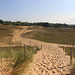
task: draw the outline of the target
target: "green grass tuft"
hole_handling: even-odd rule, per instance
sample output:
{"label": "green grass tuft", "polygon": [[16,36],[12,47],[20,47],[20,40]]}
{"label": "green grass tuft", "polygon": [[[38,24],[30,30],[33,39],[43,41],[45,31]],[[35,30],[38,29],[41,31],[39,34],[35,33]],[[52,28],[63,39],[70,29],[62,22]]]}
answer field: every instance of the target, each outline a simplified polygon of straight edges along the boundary
{"label": "green grass tuft", "polygon": [[34,45],[33,47],[27,46],[26,49],[26,56],[24,56],[24,47],[19,48],[21,47],[17,48],[16,46],[15,50],[13,46],[12,48],[10,47],[4,47],[6,48],[2,47],[0,49],[0,58],[4,58],[9,59],[10,58],[9,62],[11,63],[8,64],[11,69],[12,67],[12,70],[10,74],[11,75],[21,75],[23,73],[23,69],[27,66],[29,61],[31,61],[33,54],[38,53],[36,52],[40,49],[38,47],[36,51],[36,47]]}

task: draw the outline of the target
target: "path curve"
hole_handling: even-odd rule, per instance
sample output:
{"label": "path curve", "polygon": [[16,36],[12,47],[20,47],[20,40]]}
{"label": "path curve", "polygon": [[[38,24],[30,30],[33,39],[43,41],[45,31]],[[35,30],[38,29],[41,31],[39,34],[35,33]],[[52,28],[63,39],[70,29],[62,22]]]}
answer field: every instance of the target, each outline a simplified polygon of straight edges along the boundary
{"label": "path curve", "polygon": [[[35,44],[40,47],[42,44],[42,50],[41,50],[38,52],[36,52],[38,53],[33,56],[33,60],[32,63],[30,63],[29,67],[27,72],[22,75],[63,75],[70,74],[70,65],[69,67],[70,63],[70,59],[69,61],[70,57],[67,55],[65,55],[65,53],[62,49],[57,46],[59,45],[48,43],[44,43],[46,42],[39,41],[32,39],[27,38],[23,38],[21,35],[27,31],[28,26],[25,26],[23,30],[18,33],[14,35],[12,41],[14,42],[18,41],[22,41],[23,44],[29,45],[35,45]],[[30,43],[31,41],[31,44]]]}

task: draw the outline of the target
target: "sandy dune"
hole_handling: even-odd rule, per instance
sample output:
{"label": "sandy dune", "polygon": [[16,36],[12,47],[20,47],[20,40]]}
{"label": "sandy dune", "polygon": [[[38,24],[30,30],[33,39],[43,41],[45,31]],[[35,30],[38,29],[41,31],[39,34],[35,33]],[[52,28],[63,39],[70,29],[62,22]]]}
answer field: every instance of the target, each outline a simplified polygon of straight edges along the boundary
{"label": "sandy dune", "polygon": [[22,41],[23,44],[30,45],[35,45],[35,44],[39,47],[41,47],[42,44],[42,50],[41,50],[38,52],[36,52],[38,53],[33,56],[33,61],[28,68],[28,71],[22,75],[63,75],[70,74],[70,67],[71,69],[70,65],[70,61],[69,58],[70,60],[69,56],[65,55],[65,53],[62,49],[58,47],[58,44],[54,44],[48,43],[43,42],[32,39],[26,38],[21,37],[21,34],[25,33],[27,30],[28,26],[25,26],[23,30],[14,35],[12,41],[14,42],[18,41]]}

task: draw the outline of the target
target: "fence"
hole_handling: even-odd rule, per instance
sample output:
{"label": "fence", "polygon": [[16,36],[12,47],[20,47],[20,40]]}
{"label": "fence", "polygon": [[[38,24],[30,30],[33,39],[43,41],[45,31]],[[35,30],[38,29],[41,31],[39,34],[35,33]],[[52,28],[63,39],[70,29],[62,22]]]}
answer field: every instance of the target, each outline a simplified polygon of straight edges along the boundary
{"label": "fence", "polygon": [[[9,47],[7,48],[8,51],[8,48],[9,48],[9,50],[12,50],[13,49],[13,50],[20,50],[22,48],[24,50],[24,57],[26,55],[26,48],[27,48],[27,46],[31,46],[31,41],[29,41],[29,45],[26,45],[26,44],[22,44],[22,41],[19,42],[19,43],[17,43],[14,45],[12,44],[12,42],[10,42],[9,40],[8,45],[4,46],[4,47],[0,47],[0,49],[2,49],[3,50],[2,48],[4,48],[4,47]],[[37,44],[34,44],[34,46],[32,46],[36,48],[36,51],[38,50],[38,48],[40,49],[42,49],[42,45],[40,45],[40,47],[37,46]],[[4,50],[5,50],[5,49]]]}
{"label": "fence", "polygon": [[75,49],[74,45],[72,45],[65,47],[64,45],[63,47],[63,51],[65,51],[65,55],[69,55],[70,57],[70,65],[72,65],[72,61],[73,55],[75,58],[75,55],[73,54],[75,50]]}
{"label": "fence", "polygon": [[[14,66],[13,67],[16,66],[16,64],[19,64],[20,62],[23,62],[24,60],[28,60],[28,58],[31,58],[32,57],[32,54],[37,53],[38,50],[42,49],[42,45],[40,45],[40,47],[37,46],[37,44],[35,44],[34,46],[31,46],[31,41],[29,41],[30,45],[22,44],[21,40],[20,42],[14,45],[12,45],[12,42],[9,41],[8,43],[8,46],[0,47],[0,62],[1,64],[0,64],[0,68],[3,74],[3,72],[6,72],[4,70],[7,70],[8,65],[7,65],[7,62],[9,64],[9,62],[13,63],[14,60]],[[14,58],[16,58],[15,61]],[[5,73],[4,75],[6,75]],[[4,64],[4,67],[3,67]],[[18,54],[19,54],[19,55]],[[18,56],[17,56],[18,55]]]}

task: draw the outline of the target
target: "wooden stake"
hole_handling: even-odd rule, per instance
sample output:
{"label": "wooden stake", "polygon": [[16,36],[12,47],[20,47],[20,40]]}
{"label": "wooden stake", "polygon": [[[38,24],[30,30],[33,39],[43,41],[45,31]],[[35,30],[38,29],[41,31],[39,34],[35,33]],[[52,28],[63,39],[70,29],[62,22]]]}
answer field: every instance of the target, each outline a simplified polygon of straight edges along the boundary
{"label": "wooden stake", "polygon": [[70,65],[72,65],[72,47],[70,45]]}
{"label": "wooden stake", "polygon": [[26,56],[26,44],[24,44],[24,59]]}
{"label": "wooden stake", "polygon": [[20,48],[22,43],[20,40]]}
{"label": "wooden stake", "polygon": [[37,51],[37,44],[36,46],[36,53]]}
{"label": "wooden stake", "polygon": [[16,45],[17,49],[19,49],[18,44]]}
{"label": "wooden stake", "polygon": [[64,50],[64,45],[63,47],[63,52]]}
{"label": "wooden stake", "polygon": [[41,51],[42,49],[42,44],[41,46]]}
{"label": "wooden stake", "polygon": [[65,53],[66,56],[66,51],[64,46],[63,45],[63,50]]}
{"label": "wooden stake", "polygon": [[10,40],[9,42],[9,48],[10,46]]}
{"label": "wooden stake", "polygon": [[72,46],[72,49],[74,49],[74,43]]}
{"label": "wooden stake", "polygon": [[29,41],[30,47],[31,45],[31,41]]}
{"label": "wooden stake", "polygon": [[36,52],[37,54],[37,45],[35,43]]}
{"label": "wooden stake", "polygon": [[67,48],[68,50],[68,45]]}

